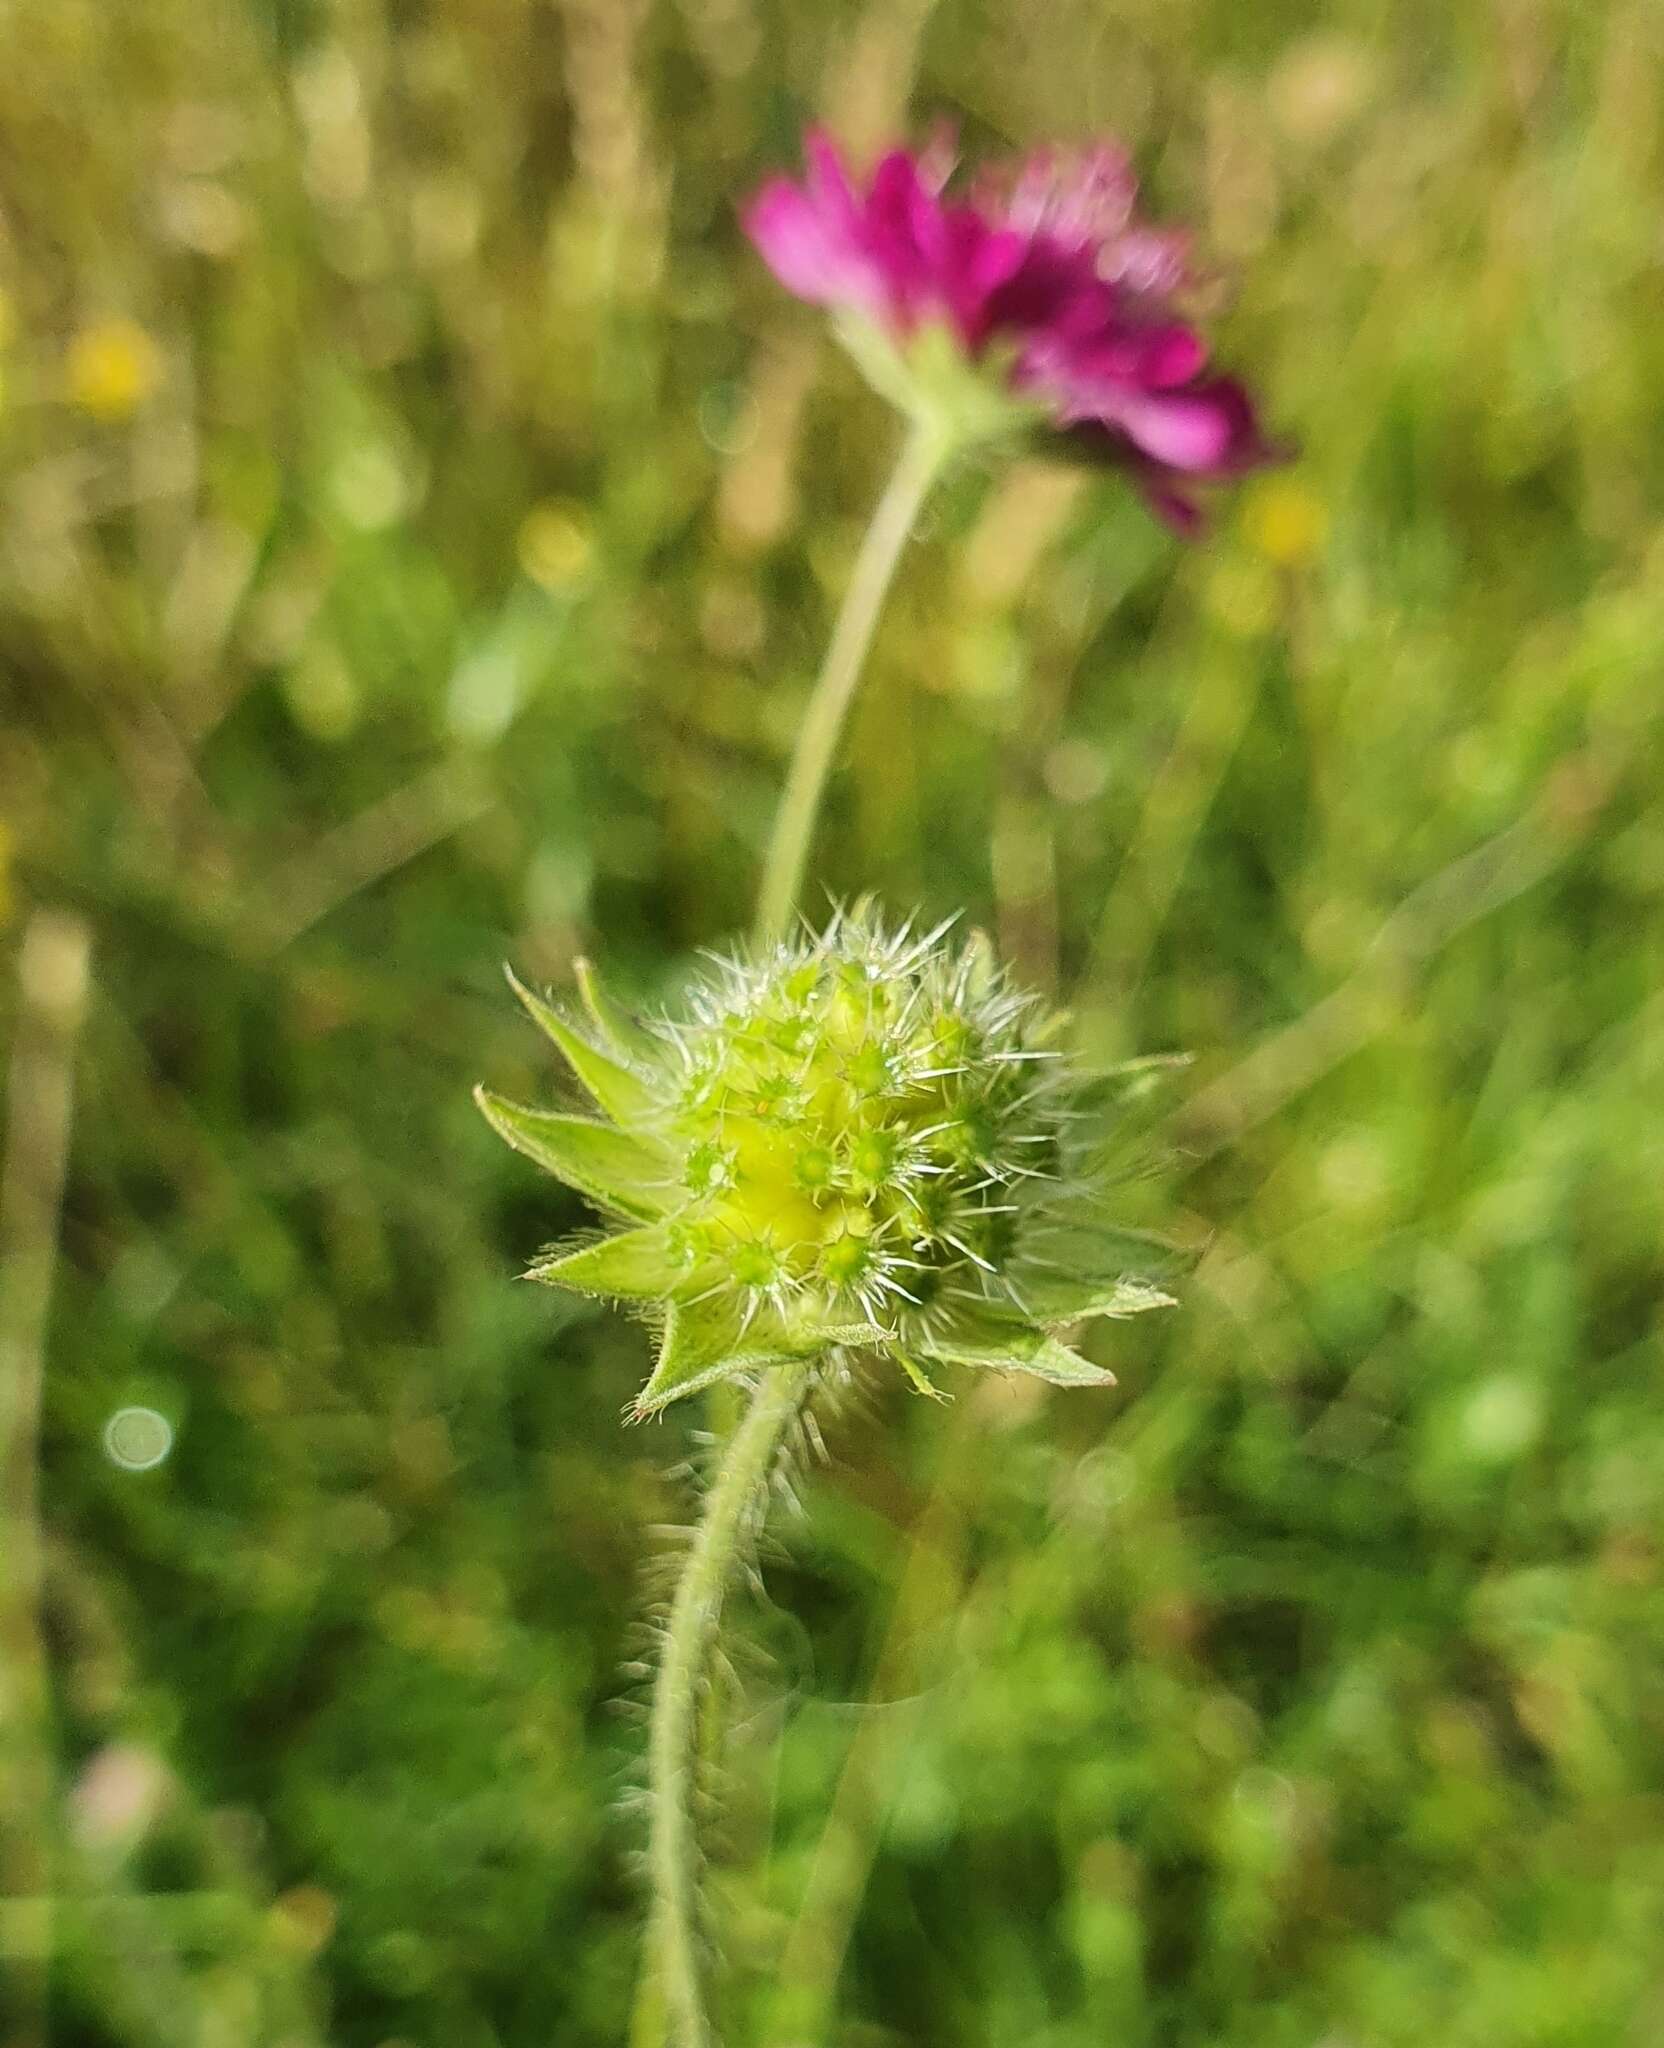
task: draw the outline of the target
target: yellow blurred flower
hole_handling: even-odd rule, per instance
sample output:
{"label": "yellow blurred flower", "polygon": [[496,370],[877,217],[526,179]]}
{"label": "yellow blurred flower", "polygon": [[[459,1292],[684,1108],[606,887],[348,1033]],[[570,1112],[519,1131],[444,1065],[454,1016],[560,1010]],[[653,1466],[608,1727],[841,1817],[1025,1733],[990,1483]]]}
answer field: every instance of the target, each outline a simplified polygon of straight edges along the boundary
{"label": "yellow blurred flower", "polygon": [[128,417],[154,393],[161,379],[163,364],[161,352],[153,338],[134,321],[116,317],[84,328],[70,340],[65,359],[65,386],[71,402],[97,419],[116,423]]}
{"label": "yellow blurred flower", "polygon": [[1249,493],[1243,505],[1242,526],[1246,541],[1264,558],[1281,567],[1295,567],[1319,553],[1328,534],[1329,516],[1321,501],[1307,488],[1291,478],[1277,478],[1265,482]]}
{"label": "yellow blurred flower", "polygon": [[533,507],[522,522],[517,539],[517,558],[523,574],[549,592],[564,590],[579,581],[588,570],[594,549],[588,519],[582,507],[568,500],[547,500]]}

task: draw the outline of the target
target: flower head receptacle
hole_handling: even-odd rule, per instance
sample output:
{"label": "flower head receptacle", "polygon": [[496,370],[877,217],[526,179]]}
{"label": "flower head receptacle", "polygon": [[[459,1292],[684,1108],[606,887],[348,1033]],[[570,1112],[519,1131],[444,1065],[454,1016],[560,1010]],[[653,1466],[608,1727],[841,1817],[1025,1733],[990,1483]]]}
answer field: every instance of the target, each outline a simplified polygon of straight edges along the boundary
{"label": "flower head receptacle", "polygon": [[1122,1316],[1168,1303],[1169,1296],[1128,1266],[1138,1241],[1116,1225],[1081,1084],[1056,1043],[1059,1020],[1005,979],[980,941],[950,947],[941,931],[889,930],[864,907],[835,916],[823,933],[716,963],[676,1019],[642,1024],[619,1013],[585,966],[579,976],[588,1018],[580,1025],[515,983],[530,1014],[561,1051],[603,1118],[519,1107],[479,1090],[480,1108],[503,1137],[618,1222],[610,1234],[555,1248],[532,1265],[529,1278],[634,1304],[661,1332],[655,1370],[633,1406],[638,1417],[720,1379],[843,1348],[883,1353],[924,1389],[937,1363],[1020,1371],[1064,1385],[1108,1384],[1112,1376],[1068,1348],[1059,1332],[1087,1316]]}

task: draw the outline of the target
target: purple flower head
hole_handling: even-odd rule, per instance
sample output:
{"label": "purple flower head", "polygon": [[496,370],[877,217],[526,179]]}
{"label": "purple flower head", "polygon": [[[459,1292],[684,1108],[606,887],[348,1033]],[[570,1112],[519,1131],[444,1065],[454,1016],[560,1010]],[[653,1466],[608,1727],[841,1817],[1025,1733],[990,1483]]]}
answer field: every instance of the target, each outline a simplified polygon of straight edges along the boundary
{"label": "purple flower head", "polygon": [[1251,399],[1240,383],[1208,373],[1206,344],[1175,308],[1178,296],[1194,281],[1185,236],[1148,227],[1136,213],[1137,185],[1126,158],[1114,147],[1039,152],[1007,170],[986,172],[963,199],[947,196],[952,146],[890,151],[859,186],[828,136],[809,133],[804,179],[768,182],[745,209],[744,227],[774,273],[796,296],[834,311],[845,339],[874,382],[906,408],[967,439],[1025,424],[1047,424],[1085,454],[1118,463],[1136,478],[1154,509],[1186,532],[1198,523],[1190,486],[1240,474],[1281,458],[1261,432]]}

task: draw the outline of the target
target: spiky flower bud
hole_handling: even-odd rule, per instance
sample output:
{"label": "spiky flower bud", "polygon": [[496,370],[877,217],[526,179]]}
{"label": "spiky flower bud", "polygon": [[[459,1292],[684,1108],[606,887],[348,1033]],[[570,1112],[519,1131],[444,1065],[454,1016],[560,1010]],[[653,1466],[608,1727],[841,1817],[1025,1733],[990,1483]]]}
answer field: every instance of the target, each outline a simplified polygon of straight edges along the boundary
{"label": "spiky flower bud", "polygon": [[925,1392],[936,1362],[1025,1372],[1062,1385],[1108,1384],[1113,1376],[1068,1349],[1058,1331],[1087,1316],[1125,1316],[1170,1300],[1124,1263],[1135,1241],[1114,1226],[1084,1107],[1089,1093],[1054,1045],[1059,1021],[996,970],[982,941],[949,949],[942,931],[887,930],[865,907],[835,917],[822,935],[720,963],[691,994],[684,1019],[638,1024],[611,1005],[586,964],[579,969],[587,1030],[515,983],[518,995],[608,1121],[516,1106],[480,1089],[480,1108],[507,1141],[629,1227],[542,1256],[528,1276],[552,1285],[636,1303],[662,1330],[655,1371],[634,1404],[639,1417],[718,1379],[845,1347],[883,1353]]}

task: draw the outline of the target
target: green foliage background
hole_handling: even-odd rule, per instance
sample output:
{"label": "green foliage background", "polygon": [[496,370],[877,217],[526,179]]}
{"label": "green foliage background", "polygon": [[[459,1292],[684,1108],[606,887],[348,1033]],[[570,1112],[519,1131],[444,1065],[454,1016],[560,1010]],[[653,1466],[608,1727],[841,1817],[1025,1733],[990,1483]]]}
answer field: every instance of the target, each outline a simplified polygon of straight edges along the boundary
{"label": "green foliage background", "polygon": [[[733,206],[818,110],[861,147],[943,109],[975,151],[1115,129],[1235,284],[1225,341],[1305,452],[1183,550],[1116,483],[1032,463],[957,477],[903,570],[820,855],[824,884],[985,921],[1027,976],[1067,993],[1093,1058],[1180,1047],[1178,1231],[1195,1255],[1180,1312],[1093,1338],[1118,1393],[968,1387],[946,1414],[886,1384],[836,1423],[756,1600],[719,1877],[731,2042],[785,2048],[1641,2048],[1664,2037],[1664,1399],[1658,1368],[1664,1121],[1664,511],[1664,21],[1652,0],[1276,1],[854,0],[13,0],[0,70],[0,657],[7,940],[40,904],[83,913],[95,945],[52,1323],[42,1449],[59,1906],[50,2039],[61,2048],[609,2048],[622,2040],[635,1954],[632,1679],[645,1572],[685,1513],[695,1415],[626,1432],[644,1337],[511,1278],[581,1211],[484,1129],[468,1086],[547,1094],[554,1075],[499,979],[502,960],[560,987],[583,949],[648,1002],[743,922],[786,746],[895,426],[741,243]],[[106,1419],[132,1402],[170,1417],[172,1456],[137,1474],[104,1455]],[[0,1909],[0,1968],[28,1976],[30,1900]]]}

